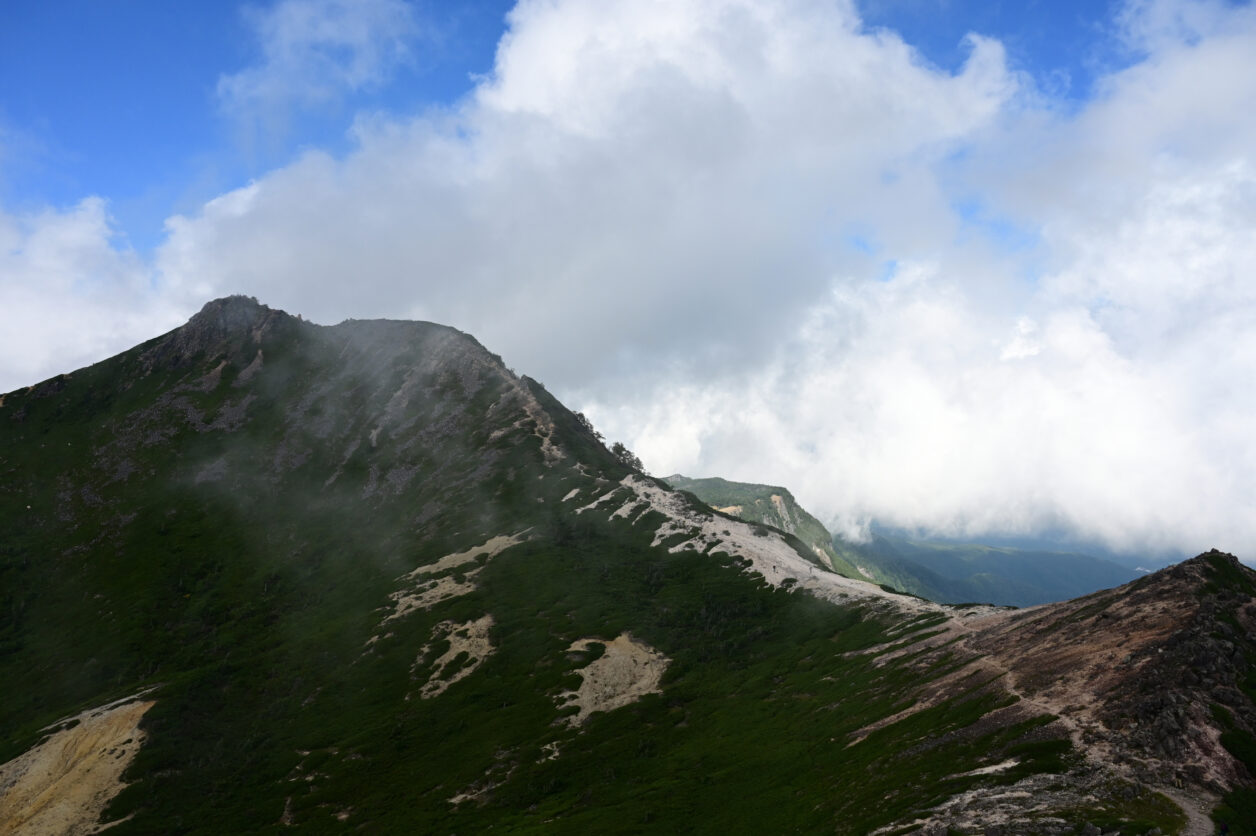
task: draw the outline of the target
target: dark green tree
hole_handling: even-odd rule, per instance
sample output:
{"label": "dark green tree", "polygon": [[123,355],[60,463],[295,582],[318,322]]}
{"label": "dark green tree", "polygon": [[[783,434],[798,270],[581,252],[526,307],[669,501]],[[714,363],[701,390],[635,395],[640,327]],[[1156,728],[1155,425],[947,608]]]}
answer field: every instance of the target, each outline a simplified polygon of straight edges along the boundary
{"label": "dark green tree", "polygon": [[615,441],[609,451],[620,461],[634,471],[640,473],[645,473],[644,467],[640,459],[628,448],[621,442]]}

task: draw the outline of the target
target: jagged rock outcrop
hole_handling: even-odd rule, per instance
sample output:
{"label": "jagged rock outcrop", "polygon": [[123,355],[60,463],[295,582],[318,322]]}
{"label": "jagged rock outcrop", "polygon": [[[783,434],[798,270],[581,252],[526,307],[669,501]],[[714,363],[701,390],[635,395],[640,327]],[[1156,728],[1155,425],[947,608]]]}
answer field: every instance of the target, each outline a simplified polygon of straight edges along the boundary
{"label": "jagged rock outcrop", "polygon": [[260,343],[264,335],[274,328],[295,324],[295,318],[259,303],[255,298],[236,295],[210,301],[183,326],[165,336],[151,342],[143,355],[143,362],[147,368],[175,368],[188,365],[205,356],[217,356],[233,349],[239,350],[244,342]]}

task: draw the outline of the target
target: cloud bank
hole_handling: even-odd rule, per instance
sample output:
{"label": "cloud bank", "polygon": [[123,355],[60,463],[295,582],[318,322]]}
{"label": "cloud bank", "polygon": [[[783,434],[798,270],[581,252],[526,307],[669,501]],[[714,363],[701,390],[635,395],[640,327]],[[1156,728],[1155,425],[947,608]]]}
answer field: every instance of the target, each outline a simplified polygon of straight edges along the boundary
{"label": "cloud bank", "polygon": [[[968,61],[954,74],[931,66],[893,32],[865,30],[851,2],[524,0],[511,13],[492,74],[455,106],[406,118],[362,112],[353,124],[354,151],[340,158],[316,150],[167,224],[167,240],[149,263],[112,249],[99,204],[5,228],[28,251],[42,228],[77,219],[86,232],[69,248],[117,287],[150,287],[109,297],[141,318],[205,293],[243,292],[322,321],[371,316],[432,318],[467,330],[632,447],[652,470],[787,484],[815,514],[852,535],[874,521],[952,535],[1062,531],[1121,550],[1201,550],[1214,545],[1256,559],[1256,393],[1256,29],[1252,7],[1177,0],[1127,3],[1113,24],[1126,67],[1100,80],[1093,101],[1063,106],[1010,66],[1001,43],[971,34]],[[391,47],[379,30],[324,78],[355,78],[353,56]],[[37,284],[31,254],[21,256],[30,281],[2,279],[1,293]],[[38,275],[80,275],[71,263]],[[47,299],[78,292],[63,281]]]}
{"label": "cloud bank", "polygon": [[154,293],[152,269],[137,255],[120,246],[103,199],[89,198],[64,211],[49,210],[13,214],[0,209],[0,359],[0,391],[8,391],[97,361],[184,322],[191,297],[171,285]]}

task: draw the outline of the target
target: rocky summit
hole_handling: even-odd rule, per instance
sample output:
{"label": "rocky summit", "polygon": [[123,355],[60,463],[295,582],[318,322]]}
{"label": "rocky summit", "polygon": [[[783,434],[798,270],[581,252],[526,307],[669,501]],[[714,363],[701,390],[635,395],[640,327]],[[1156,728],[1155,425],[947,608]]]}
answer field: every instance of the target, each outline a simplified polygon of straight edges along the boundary
{"label": "rocky summit", "polygon": [[317,832],[731,832],[1149,834],[1247,833],[1256,819],[1256,674],[1256,575],[1230,555],[1212,552],[1109,591],[1031,609],[940,605],[837,573],[826,551],[768,522],[748,522],[640,472],[633,456],[609,451],[587,422],[464,333],[430,323],[361,320],[321,327],[239,296],[212,302],[182,327],[103,362],[0,397],[0,826],[1,833],[180,833]]}

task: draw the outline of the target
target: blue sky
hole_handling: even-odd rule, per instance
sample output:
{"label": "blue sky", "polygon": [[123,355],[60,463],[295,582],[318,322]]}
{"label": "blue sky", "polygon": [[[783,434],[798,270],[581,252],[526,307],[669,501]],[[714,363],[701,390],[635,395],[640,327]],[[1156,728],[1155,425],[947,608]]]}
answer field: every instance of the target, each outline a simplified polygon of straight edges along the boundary
{"label": "blue sky", "polygon": [[178,325],[211,297],[240,292],[324,324],[350,317],[425,318],[465,329],[635,450],[652,470],[786,485],[830,526],[858,537],[872,523],[954,537],[1062,532],[1118,551],[1191,552],[1214,546],[1256,556],[1256,386],[1256,14],[1251,3],[1222,0],[993,1],[931,0],[538,0],[446,4],[419,0],[274,0],[250,2],[9,2],[0,9],[0,393],[84,366]]}
{"label": "blue sky", "polygon": [[1126,53],[1114,40],[1114,16],[1120,5],[1110,0],[993,0],[986,2],[963,2],[959,0],[868,0],[860,5],[865,22],[871,26],[883,26],[893,29],[931,61],[947,69],[959,68],[965,57],[964,38],[970,31],[995,37],[1007,46],[1012,66],[1029,73],[1054,94],[1071,100],[1088,96],[1094,76],[1128,60]]}
{"label": "blue sky", "polygon": [[[261,46],[248,9],[264,10],[272,4],[177,3],[143,0],[106,4],[86,0],[10,3],[0,13],[0,77],[4,80],[0,127],[4,131],[3,196],[7,206],[68,205],[89,194],[105,196],[129,244],[143,250],[158,244],[164,218],[241,184],[311,146],[342,153],[349,147],[346,130],[357,112],[378,110],[405,113],[454,102],[471,91],[474,77],[491,73],[494,53],[512,3],[499,0],[412,4],[417,26],[407,55],[378,83],[348,92],[336,101],[296,111],[282,134],[259,142],[246,141],[218,98],[218,80],[259,61]],[[1010,61],[1064,101],[1088,96],[1095,70],[1114,67],[1129,56],[1112,38],[1113,2],[974,2],[962,0],[868,0],[859,6],[866,27],[894,29],[928,61],[953,72],[969,55],[964,36],[974,32],[999,38],[1008,47]]]}
{"label": "blue sky", "polygon": [[0,166],[7,205],[71,204],[88,194],[108,196],[113,214],[132,245],[146,250],[158,243],[163,218],[242,183],[291,157],[302,147],[317,146],[341,152],[347,147],[346,130],[355,113],[363,109],[405,112],[454,101],[470,90],[473,74],[489,73],[510,3],[493,0],[413,5],[416,27],[409,56],[377,84],[358,89],[336,101],[297,111],[282,134],[258,143],[245,141],[216,93],[219,79],[258,62],[262,47],[248,10],[265,11],[268,4],[237,5],[203,1],[176,3],[142,0],[108,4],[86,0],[7,4],[0,12],[0,72],[4,93],[0,103],[0,123],[6,152]]}

